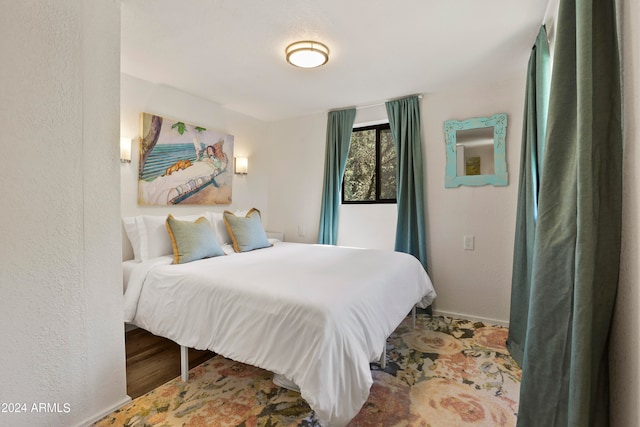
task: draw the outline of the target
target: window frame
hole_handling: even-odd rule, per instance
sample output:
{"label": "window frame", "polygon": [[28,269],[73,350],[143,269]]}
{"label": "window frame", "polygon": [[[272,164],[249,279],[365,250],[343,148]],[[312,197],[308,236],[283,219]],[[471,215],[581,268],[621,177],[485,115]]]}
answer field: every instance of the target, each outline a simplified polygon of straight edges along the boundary
{"label": "window frame", "polygon": [[381,144],[381,131],[387,130],[391,132],[390,126],[389,122],[372,125],[361,126],[353,128],[352,133],[363,131],[374,130],[376,131],[375,138],[375,169],[376,173],[375,196],[375,200],[345,200],[345,185],[346,181],[344,175],[343,176],[341,190],[341,203],[346,205],[347,204],[397,204],[397,169],[396,172],[396,196],[392,199],[384,199],[380,198],[381,186],[381,172],[380,168]]}

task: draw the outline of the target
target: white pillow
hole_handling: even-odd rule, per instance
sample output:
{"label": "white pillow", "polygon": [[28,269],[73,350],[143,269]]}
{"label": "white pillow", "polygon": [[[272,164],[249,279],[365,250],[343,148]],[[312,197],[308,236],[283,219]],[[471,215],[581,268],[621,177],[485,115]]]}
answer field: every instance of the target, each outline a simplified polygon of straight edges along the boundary
{"label": "white pillow", "polygon": [[134,260],[137,262],[141,262],[140,253],[140,245],[141,247],[140,238],[140,234],[138,230],[138,225],[135,217],[123,217],[123,223],[126,234],[131,244],[134,254]]}
{"label": "white pillow", "polygon": [[[140,262],[161,256],[174,254],[170,238],[166,228],[166,216],[141,215],[139,216],[123,218],[124,227],[133,249],[135,261]],[[199,215],[176,216],[175,219],[186,221],[194,221],[203,216],[211,223],[207,213]]]}
{"label": "white pillow", "polygon": [[[219,242],[221,246],[227,244],[232,244],[232,239],[225,224],[222,212],[208,212],[209,216],[209,220],[213,226],[215,232],[218,238],[218,242]],[[236,216],[243,217],[250,211],[248,210],[236,210],[234,213]]]}
{"label": "white pillow", "polygon": [[211,223],[218,238],[219,245],[231,244],[232,240],[229,234],[223,219],[223,214],[219,212],[208,212],[209,216],[208,218]]}

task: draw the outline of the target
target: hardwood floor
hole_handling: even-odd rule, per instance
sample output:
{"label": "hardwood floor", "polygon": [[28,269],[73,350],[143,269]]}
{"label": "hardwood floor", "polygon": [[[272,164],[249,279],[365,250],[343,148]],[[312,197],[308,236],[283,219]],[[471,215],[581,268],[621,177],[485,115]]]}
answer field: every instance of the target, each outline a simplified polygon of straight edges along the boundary
{"label": "hardwood floor", "polygon": [[[180,375],[180,349],[179,345],[168,339],[156,336],[142,329],[138,328],[125,333],[127,388],[127,394],[133,399],[146,393]],[[212,352],[189,349],[189,367],[192,368],[208,360],[216,354]]]}

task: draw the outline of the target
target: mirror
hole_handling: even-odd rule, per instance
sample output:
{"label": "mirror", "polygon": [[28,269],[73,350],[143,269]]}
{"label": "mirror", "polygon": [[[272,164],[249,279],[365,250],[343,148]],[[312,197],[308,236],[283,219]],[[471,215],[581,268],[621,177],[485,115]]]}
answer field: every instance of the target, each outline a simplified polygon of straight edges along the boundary
{"label": "mirror", "polygon": [[473,186],[491,185],[498,186],[506,186],[508,182],[505,153],[506,137],[507,115],[502,113],[487,118],[483,117],[464,120],[449,120],[444,123],[447,162],[446,171],[445,187],[452,188],[462,185]]}

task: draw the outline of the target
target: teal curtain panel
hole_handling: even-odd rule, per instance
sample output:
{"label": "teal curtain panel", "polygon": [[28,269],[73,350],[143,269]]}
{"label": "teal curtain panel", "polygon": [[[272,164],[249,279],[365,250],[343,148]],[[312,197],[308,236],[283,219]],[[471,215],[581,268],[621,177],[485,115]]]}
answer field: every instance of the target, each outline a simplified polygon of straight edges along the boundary
{"label": "teal curtain panel", "polygon": [[321,213],[318,237],[318,243],[335,245],[337,241],[339,209],[341,201],[340,197],[346,164],[356,111],[355,108],[328,112],[327,135],[325,155],[325,167]]}
{"label": "teal curtain panel", "polygon": [[418,96],[413,96],[397,100],[387,102],[386,107],[392,136],[396,150],[397,161],[396,168],[397,202],[397,220],[395,244],[395,250],[414,255],[422,264],[427,271],[427,262],[425,218],[423,164],[422,155],[420,103]]}
{"label": "teal curtain panel", "polygon": [[541,27],[531,53],[528,65],[522,139],[515,237],[512,277],[511,307],[517,309],[511,310],[509,328],[508,348],[513,358],[522,366],[528,316],[529,297],[531,289],[531,275],[533,263],[533,253],[538,205],[538,198],[547,122],[550,84],[550,62],[549,47],[545,28]]}
{"label": "teal curtain panel", "polygon": [[577,427],[609,425],[608,390],[608,341],[618,280],[620,253],[622,182],[622,141],[620,67],[615,0],[560,0],[559,5],[543,168],[540,187],[528,307],[513,306],[511,310],[528,310],[522,366],[523,370],[517,427]]}

